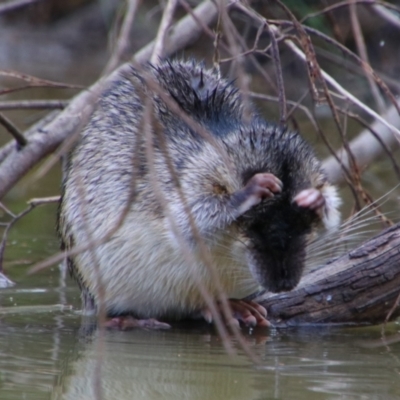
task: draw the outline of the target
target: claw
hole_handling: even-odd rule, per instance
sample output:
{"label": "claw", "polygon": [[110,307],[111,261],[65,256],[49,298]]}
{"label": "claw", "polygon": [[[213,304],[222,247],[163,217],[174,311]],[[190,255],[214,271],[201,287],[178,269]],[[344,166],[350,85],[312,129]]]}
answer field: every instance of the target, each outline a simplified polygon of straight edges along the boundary
{"label": "claw", "polygon": [[[229,303],[233,313],[231,318],[225,322],[229,325],[233,325],[239,327],[241,321],[246,327],[251,327],[260,326],[267,327],[271,325],[269,321],[266,319],[267,313],[266,309],[264,307],[253,301],[238,300],[232,299],[228,299]],[[204,309],[201,313],[203,317],[208,323],[212,323],[212,314],[208,309]],[[222,311],[222,305],[218,303],[218,308],[221,314],[224,315]]]}

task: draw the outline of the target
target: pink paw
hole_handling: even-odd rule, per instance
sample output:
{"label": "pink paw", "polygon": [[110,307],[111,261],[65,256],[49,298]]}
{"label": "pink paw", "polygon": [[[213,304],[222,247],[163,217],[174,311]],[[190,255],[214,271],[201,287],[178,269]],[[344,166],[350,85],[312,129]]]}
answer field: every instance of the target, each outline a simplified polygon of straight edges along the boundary
{"label": "pink paw", "polygon": [[273,197],[274,193],[278,193],[281,192],[283,185],[281,181],[274,175],[270,173],[258,173],[251,178],[246,185],[245,189],[251,196],[256,196],[260,199]]}
{"label": "pink paw", "polygon": [[[253,301],[238,300],[234,299],[229,299],[228,301],[231,309],[233,313],[229,320],[225,321],[229,324],[234,325],[240,326],[240,322],[248,327],[252,327],[259,326],[268,327],[272,324],[266,319],[267,313],[265,308],[259,304]],[[211,312],[207,309],[202,311],[203,318],[208,322],[211,323],[213,319]],[[222,305],[218,303],[218,310],[225,318]]]}
{"label": "pink paw", "polygon": [[303,190],[296,195],[293,201],[300,207],[307,208],[316,211],[320,210],[325,204],[325,199],[320,190],[313,188]]}

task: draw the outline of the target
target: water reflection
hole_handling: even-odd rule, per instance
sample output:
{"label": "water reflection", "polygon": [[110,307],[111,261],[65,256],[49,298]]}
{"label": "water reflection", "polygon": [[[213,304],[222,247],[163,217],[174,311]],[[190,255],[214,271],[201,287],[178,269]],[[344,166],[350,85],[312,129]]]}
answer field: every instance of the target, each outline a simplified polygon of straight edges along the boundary
{"label": "water reflection", "polygon": [[[320,330],[303,329],[295,330],[257,331],[245,337],[252,350],[262,358],[262,365],[254,366],[241,351],[231,357],[226,354],[220,340],[213,330],[207,326],[175,327],[168,331],[148,331],[140,330],[125,332],[106,331],[102,333],[95,330],[89,334],[83,335],[80,315],[77,311],[44,309],[35,313],[16,310],[0,315],[0,399],[49,399],[53,400],[96,399],[96,390],[102,389],[103,399],[189,399],[245,399],[250,400],[275,399],[400,399],[400,393],[400,344],[398,340],[381,342],[379,328]],[[47,290],[36,294],[54,302],[59,294]],[[399,325],[391,324],[388,337],[398,337]],[[64,294],[68,297],[75,296],[76,289],[67,287]],[[21,290],[16,296],[28,294]]]}
{"label": "water reflection", "polygon": [[[126,332],[105,332],[103,337],[97,330],[83,336],[81,322],[79,292],[75,283],[66,277],[65,270],[55,267],[39,274],[27,277],[26,272],[31,263],[54,253],[59,245],[53,235],[30,236],[23,230],[13,232],[5,266],[7,273],[18,285],[0,291],[0,399],[47,399],[51,400],[94,399],[101,386],[104,400],[145,399],[206,399],[244,399],[248,400],[281,399],[317,400],[322,399],[400,399],[400,326],[392,323],[385,342],[380,341],[380,327],[371,328],[323,330],[315,329],[257,331],[245,337],[253,352],[263,360],[261,366],[253,366],[241,350],[236,356],[229,357],[216,333],[208,326],[178,326],[168,331],[154,332],[141,330]],[[28,225],[35,231],[39,224]]]}
{"label": "water reflection", "polygon": [[[217,336],[208,331],[172,329],[172,331],[154,332],[142,331],[120,332],[105,332],[104,336],[96,332],[87,341],[81,340],[69,357],[58,386],[53,390],[52,399],[95,399],[96,375],[100,371],[101,388],[104,399],[297,399],[307,399],[400,398],[400,387],[398,376],[399,360],[390,356],[394,349],[384,352],[376,352],[355,344],[355,339],[360,336],[357,332],[275,332],[246,337],[254,352],[263,357],[263,365],[254,368],[243,354],[230,357],[226,355]],[[361,336],[370,337],[378,332],[361,331]]]}

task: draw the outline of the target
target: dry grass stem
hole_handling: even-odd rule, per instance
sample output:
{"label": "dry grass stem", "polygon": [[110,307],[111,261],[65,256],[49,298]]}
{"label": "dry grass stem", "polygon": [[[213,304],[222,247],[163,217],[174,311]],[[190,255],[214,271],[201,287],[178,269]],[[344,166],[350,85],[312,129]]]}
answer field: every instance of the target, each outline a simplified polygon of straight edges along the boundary
{"label": "dry grass stem", "polygon": [[178,0],[168,0],[164,10],[160,25],[157,34],[155,41],[154,47],[150,61],[153,65],[157,65],[164,55],[164,45],[168,30],[169,29],[173,19],[173,17]]}
{"label": "dry grass stem", "polygon": [[136,13],[140,0],[126,0],[126,8],[125,17],[123,21],[118,39],[117,38],[115,49],[112,54],[104,70],[103,75],[107,75],[113,71],[121,62],[123,56],[128,46],[130,35],[133,25]]}
{"label": "dry grass stem", "polygon": [[12,110],[35,109],[62,109],[66,108],[70,101],[62,100],[27,100],[13,101],[0,101],[0,110]]}
{"label": "dry grass stem", "polygon": [[13,136],[19,147],[23,147],[28,143],[26,139],[23,134],[19,130],[10,120],[1,113],[0,114],[0,124],[4,126],[9,133]]}
{"label": "dry grass stem", "polygon": [[358,52],[360,57],[363,62],[362,64],[364,71],[378,110],[381,113],[383,113],[386,107],[382,97],[376,84],[368,68],[364,67],[368,64],[368,59],[367,50],[362,31],[358,17],[357,11],[357,7],[354,0],[349,0],[349,7],[351,24]]}
{"label": "dry grass stem", "polygon": [[0,5],[0,14],[6,13],[7,12],[14,11],[22,7],[31,5],[32,4],[39,2],[44,0],[14,0],[12,1],[8,1],[6,4]]}

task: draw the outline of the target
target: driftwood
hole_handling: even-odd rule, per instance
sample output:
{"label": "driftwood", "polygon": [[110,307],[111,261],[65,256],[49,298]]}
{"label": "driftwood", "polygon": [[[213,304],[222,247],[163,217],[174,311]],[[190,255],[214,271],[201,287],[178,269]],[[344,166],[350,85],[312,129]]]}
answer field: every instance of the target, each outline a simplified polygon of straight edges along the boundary
{"label": "driftwood", "polygon": [[350,325],[375,324],[384,322],[387,316],[392,320],[400,315],[400,308],[398,304],[400,292],[400,224],[397,224],[364,243],[357,248],[304,277],[296,289],[288,293],[263,296],[257,300],[267,308],[269,321],[276,326],[293,326],[323,324],[343,324]]}

